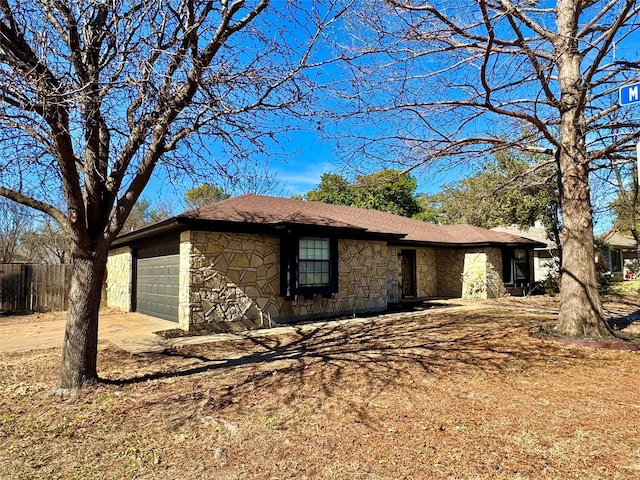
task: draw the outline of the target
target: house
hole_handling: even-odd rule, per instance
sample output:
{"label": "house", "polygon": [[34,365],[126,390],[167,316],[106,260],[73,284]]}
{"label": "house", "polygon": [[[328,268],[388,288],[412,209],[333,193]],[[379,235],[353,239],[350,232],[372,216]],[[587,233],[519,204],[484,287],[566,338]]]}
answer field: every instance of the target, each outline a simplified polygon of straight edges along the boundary
{"label": "house", "polygon": [[[638,244],[631,236],[621,234],[615,230],[610,230],[596,236],[596,247],[595,260],[600,269],[606,276],[615,280],[627,279],[638,274],[638,261],[639,257]],[[531,239],[539,242],[540,246],[534,248],[533,266],[534,270],[534,278],[536,282],[544,281],[554,270],[559,263],[558,249],[554,241],[548,239],[545,229],[539,221],[532,227],[524,229],[516,226],[504,227],[496,227],[491,230],[509,233]]]}
{"label": "house", "polygon": [[492,231],[468,225],[439,226],[379,211],[298,200],[246,194],[199,208],[116,238],[109,255],[106,292],[108,305],[127,311],[137,311],[175,321],[184,330],[245,328],[304,319],[381,311],[398,302],[437,297],[496,297],[510,291],[517,294],[521,286],[530,282],[532,251],[539,243],[511,234]]}
{"label": "house", "polygon": [[596,261],[607,274],[616,280],[621,280],[629,278],[638,269],[632,268],[632,264],[639,259],[638,244],[634,238],[622,234],[614,230],[610,230],[598,236],[597,239],[601,245],[596,254]]}
{"label": "house", "polygon": [[548,233],[541,221],[536,221],[533,226],[526,228],[521,228],[515,225],[507,226],[500,226],[492,228],[493,231],[508,233],[530,239],[534,240],[540,244],[534,248],[533,257],[534,282],[542,282],[551,275],[558,273],[559,261],[558,249],[556,243],[548,237]]}

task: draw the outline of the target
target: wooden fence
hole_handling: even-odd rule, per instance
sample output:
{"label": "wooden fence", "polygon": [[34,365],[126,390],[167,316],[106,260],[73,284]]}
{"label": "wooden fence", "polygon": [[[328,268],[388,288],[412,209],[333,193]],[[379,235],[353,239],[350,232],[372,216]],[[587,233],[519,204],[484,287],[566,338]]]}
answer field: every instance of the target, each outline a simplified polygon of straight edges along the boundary
{"label": "wooden fence", "polygon": [[0,264],[0,311],[42,312],[66,310],[68,306],[68,295],[72,270],[72,266],[67,264]]}

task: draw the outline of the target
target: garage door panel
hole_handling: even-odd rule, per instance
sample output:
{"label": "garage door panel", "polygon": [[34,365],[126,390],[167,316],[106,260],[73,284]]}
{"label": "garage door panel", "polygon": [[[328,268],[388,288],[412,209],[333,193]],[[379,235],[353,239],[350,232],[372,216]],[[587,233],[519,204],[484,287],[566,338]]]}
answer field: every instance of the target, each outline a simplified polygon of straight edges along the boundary
{"label": "garage door panel", "polygon": [[136,310],[142,313],[173,321],[178,321],[179,254],[177,253],[178,245],[165,245],[139,250],[138,254],[136,272]]}

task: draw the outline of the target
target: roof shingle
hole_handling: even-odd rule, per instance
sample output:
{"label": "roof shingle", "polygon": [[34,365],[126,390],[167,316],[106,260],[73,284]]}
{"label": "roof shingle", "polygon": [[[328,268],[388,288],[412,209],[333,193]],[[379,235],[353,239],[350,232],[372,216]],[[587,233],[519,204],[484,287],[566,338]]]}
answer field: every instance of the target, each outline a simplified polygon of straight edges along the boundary
{"label": "roof shingle", "polygon": [[188,211],[178,216],[177,219],[257,224],[267,225],[290,224],[305,226],[316,226],[357,229],[367,233],[394,234],[404,235],[401,242],[414,242],[446,245],[483,244],[515,244],[532,245],[538,242],[512,234],[493,231],[465,224],[442,226],[411,219],[387,212],[324,203],[250,194],[245,194]]}

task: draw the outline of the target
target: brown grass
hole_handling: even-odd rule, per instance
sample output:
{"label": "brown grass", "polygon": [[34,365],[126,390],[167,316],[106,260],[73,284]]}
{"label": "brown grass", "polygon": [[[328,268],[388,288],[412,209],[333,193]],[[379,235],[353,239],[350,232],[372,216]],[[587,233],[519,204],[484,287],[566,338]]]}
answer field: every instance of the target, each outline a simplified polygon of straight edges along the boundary
{"label": "brown grass", "polygon": [[390,321],[376,321],[283,336],[188,347],[164,354],[131,355],[103,343],[99,355],[100,375],[106,380],[96,389],[65,400],[52,395],[60,351],[55,350],[0,356],[0,478],[21,479],[202,479],[600,479],[640,478],[640,398],[640,356],[633,352],[591,349],[542,341],[528,336],[530,327],[553,321],[553,312],[521,308],[535,306],[521,302],[516,310],[497,302],[473,312],[442,311]]}

